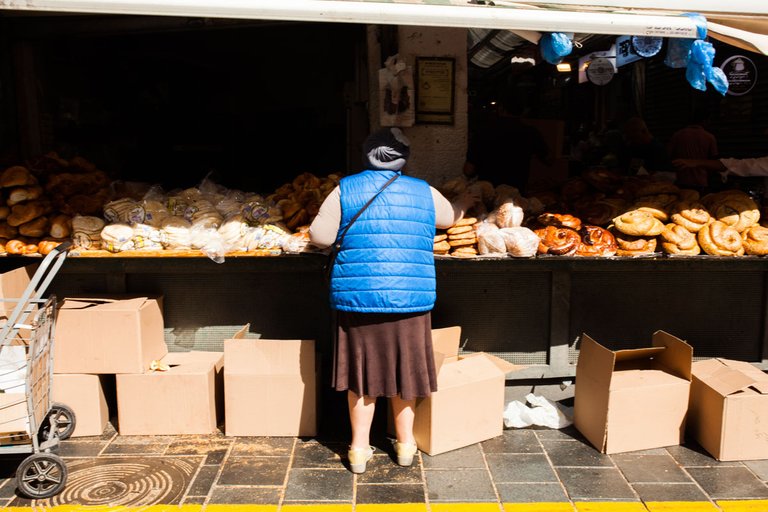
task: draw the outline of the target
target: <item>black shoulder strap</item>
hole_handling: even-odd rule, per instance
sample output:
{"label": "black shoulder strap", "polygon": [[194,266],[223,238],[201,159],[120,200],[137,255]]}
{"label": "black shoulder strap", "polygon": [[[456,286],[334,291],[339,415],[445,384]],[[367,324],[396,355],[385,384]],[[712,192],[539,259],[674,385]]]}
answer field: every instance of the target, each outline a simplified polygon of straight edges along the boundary
{"label": "black shoulder strap", "polygon": [[374,195],[352,218],[347,225],[341,234],[337,239],[335,245],[340,246],[347,232],[351,226],[360,216],[371,204],[381,192],[382,192],[393,182],[397,179],[400,174],[396,172]]}

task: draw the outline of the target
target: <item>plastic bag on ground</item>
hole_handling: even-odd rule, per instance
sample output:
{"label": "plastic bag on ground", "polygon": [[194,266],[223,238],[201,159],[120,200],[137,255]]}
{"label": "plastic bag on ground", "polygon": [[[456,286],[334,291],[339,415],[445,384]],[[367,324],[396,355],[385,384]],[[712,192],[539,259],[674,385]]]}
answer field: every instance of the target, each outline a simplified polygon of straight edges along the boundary
{"label": "plastic bag on ground", "polygon": [[503,413],[504,425],[508,428],[524,428],[533,425],[557,429],[561,429],[572,424],[572,418],[573,414],[572,409],[551,401],[547,398],[530,393],[525,397],[527,402],[530,406],[517,401],[512,401],[508,403]]}

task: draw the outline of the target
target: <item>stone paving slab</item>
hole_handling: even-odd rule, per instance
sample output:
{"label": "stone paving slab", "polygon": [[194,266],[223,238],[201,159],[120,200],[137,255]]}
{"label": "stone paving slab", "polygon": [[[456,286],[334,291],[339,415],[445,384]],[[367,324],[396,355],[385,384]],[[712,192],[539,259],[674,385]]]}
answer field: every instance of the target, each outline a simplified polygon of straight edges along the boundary
{"label": "stone paving slab", "polygon": [[695,444],[611,455],[600,454],[573,429],[553,430],[538,429],[506,430],[499,437],[436,456],[419,453],[410,469],[397,466],[390,439],[376,439],[376,451],[364,475],[351,474],[346,459],[346,445],[333,438],[234,438],[218,433],[206,436],[119,436],[111,427],[101,436],[72,439],[62,442],[59,451],[70,471],[66,487],[58,496],[45,500],[29,500],[17,495],[14,474],[22,458],[0,458],[0,507],[23,510],[101,510],[119,508],[122,512],[163,510],[267,512],[335,511],[430,512],[521,512],[635,512],[768,512],[768,461],[718,462]]}

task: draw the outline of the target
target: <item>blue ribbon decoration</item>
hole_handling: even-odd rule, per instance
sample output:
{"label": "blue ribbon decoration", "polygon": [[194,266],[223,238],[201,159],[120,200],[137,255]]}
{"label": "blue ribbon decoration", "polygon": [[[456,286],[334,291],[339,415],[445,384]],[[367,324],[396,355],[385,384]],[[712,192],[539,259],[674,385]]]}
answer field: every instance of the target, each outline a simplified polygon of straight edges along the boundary
{"label": "blue ribbon decoration", "polygon": [[539,45],[541,54],[545,61],[551,64],[556,65],[562,62],[563,58],[571,53],[573,46],[571,39],[565,33],[546,33],[540,38]]}

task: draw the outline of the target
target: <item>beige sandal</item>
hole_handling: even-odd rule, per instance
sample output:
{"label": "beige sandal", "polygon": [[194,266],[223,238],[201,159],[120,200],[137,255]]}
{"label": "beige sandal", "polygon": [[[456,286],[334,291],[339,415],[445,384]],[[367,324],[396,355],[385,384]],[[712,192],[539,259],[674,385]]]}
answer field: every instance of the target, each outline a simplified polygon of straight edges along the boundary
{"label": "beige sandal", "polygon": [[355,449],[348,449],[348,459],[352,473],[358,474],[365,473],[367,462],[373,457],[374,447],[371,446],[367,449],[363,448]]}
{"label": "beige sandal", "polygon": [[397,457],[397,461],[398,465],[407,467],[412,465],[413,459],[417,451],[417,445],[414,443],[401,443],[395,440],[395,449]]}

